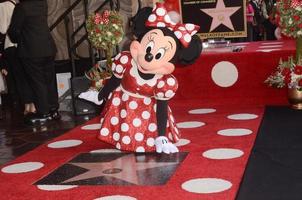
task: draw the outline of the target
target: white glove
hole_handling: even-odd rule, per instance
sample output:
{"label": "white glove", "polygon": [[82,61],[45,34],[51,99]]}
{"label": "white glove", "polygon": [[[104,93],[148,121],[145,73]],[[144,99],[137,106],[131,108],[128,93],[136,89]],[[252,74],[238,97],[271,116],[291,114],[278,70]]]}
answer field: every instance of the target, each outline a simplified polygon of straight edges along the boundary
{"label": "white glove", "polygon": [[178,148],[168,140],[168,138],[164,136],[160,136],[155,139],[156,152],[158,153],[162,153],[163,152],[167,154],[179,152]]}
{"label": "white glove", "polygon": [[98,97],[99,92],[95,90],[88,90],[88,91],[80,93],[80,95],[78,97],[85,100],[95,103],[97,105],[101,105],[103,102],[103,100],[99,100]]}

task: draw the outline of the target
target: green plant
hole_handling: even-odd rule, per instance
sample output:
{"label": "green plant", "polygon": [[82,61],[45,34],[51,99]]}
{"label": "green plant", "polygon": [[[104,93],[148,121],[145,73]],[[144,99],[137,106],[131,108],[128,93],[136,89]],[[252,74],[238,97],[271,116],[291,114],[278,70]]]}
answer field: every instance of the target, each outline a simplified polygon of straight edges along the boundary
{"label": "green plant", "polygon": [[281,31],[284,35],[295,38],[302,37],[302,1],[300,0],[281,0],[277,2],[277,16],[279,19],[279,25],[281,29]]}
{"label": "green plant", "polygon": [[92,46],[97,49],[102,50],[106,53],[106,65],[102,67],[97,64],[93,67],[87,72],[85,74],[86,77],[93,82],[92,87],[98,89],[102,88],[104,80],[111,76],[112,72],[111,71],[112,60],[113,48],[117,45],[122,41],[124,35],[123,26],[123,22],[121,17],[118,12],[114,11],[105,10],[102,14],[99,13],[91,14],[88,18],[86,22],[86,29],[88,33],[88,38]]}

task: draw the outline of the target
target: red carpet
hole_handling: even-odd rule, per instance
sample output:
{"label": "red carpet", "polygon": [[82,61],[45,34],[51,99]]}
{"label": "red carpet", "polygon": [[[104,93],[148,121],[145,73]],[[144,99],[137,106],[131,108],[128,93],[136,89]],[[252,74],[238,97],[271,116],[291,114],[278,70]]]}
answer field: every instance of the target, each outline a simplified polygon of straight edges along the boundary
{"label": "red carpet", "polygon": [[[235,199],[248,158],[255,139],[263,115],[264,105],[273,104],[286,104],[286,98],[285,91],[269,88],[262,83],[277,65],[280,56],[285,58],[294,52],[293,48],[288,49],[290,41],[278,43],[278,49],[273,49],[272,44],[256,43],[249,47],[257,49],[252,51],[248,47],[242,53],[203,54],[193,66],[186,68],[178,68],[175,73],[180,86],[176,96],[170,104],[182,135],[181,140],[178,146],[181,152],[172,156],[162,156],[149,154],[141,155],[113,153],[108,153],[112,147],[103,143],[96,139],[99,127],[99,119],[94,119],[85,125],[76,128],[55,140],[43,145],[0,168],[0,185],[1,199],[70,199],[131,200],[153,199],[164,200],[172,199],[177,200],[193,199],[212,200],[231,200]],[[216,84],[228,84],[235,81],[227,87],[221,87]],[[231,69],[235,73],[224,76],[224,72],[229,73]],[[221,73],[217,74],[221,68],[220,61],[224,63]],[[100,153],[89,153],[95,150]],[[96,167],[100,167],[99,173]]]}
{"label": "red carpet", "polygon": [[[164,185],[78,185],[40,185],[35,183],[51,173],[61,166],[81,153],[86,153],[94,150],[107,149],[111,147],[96,140],[97,130],[81,130],[85,125],[76,128],[46,145],[41,146],[1,168],[0,177],[1,199],[95,199],[103,197],[103,199],[206,199],[234,199],[239,186],[250,151],[252,147],[263,112],[263,107],[249,106],[245,107],[231,106],[201,107],[197,105],[187,105],[174,103],[173,110],[182,134],[182,139],[179,144],[180,152],[188,152],[187,156],[174,172]],[[86,124],[88,129],[95,129],[98,125],[98,119],[94,119]],[[229,119],[232,115],[244,119]]]}

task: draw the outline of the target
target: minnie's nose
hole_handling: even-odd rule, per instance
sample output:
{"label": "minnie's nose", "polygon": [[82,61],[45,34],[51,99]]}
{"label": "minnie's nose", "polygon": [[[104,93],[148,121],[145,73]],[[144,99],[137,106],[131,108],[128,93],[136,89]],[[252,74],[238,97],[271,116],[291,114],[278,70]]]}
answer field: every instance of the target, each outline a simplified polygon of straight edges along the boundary
{"label": "minnie's nose", "polygon": [[151,62],[153,58],[153,55],[151,53],[147,53],[145,56],[145,60],[148,62]]}

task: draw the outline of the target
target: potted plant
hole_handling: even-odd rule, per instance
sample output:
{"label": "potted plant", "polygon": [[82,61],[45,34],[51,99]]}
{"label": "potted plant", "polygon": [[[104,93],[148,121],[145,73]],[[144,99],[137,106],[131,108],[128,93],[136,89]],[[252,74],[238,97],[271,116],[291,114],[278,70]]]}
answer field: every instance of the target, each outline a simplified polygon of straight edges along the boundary
{"label": "potted plant", "polygon": [[288,99],[291,104],[293,108],[300,109],[302,109],[302,63],[300,62],[296,63],[293,57],[291,56],[290,56],[287,61],[283,61],[281,58],[276,69],[265,81],[265,83],[272,87],[281,88],[288,88]]}
{"label": "potted plant", "polygon": [[123,22],[121,17],[117,11],[112,11],[106,10],[100,13],[91,14],[88,18],[86,22],[86,27],[88,34],[88,38],[90,42],[93,47],[99,50],[103,50],[106,55],[106,63],[102,67],[100,63],[98,63],[92,67],[89,71],[84,74],[88,79],[92,81],[92,89],[100,90],[103,86],[105,80],[111,78],[111,70],[112,60],[113,48],[121,42],[123,38],[124,33],[123,28]]}
{"label": "potted plant", "polygon": [[278,65],[276,71],[271,74],[265,81],[269,86],[280,88],[284,87],[288,88],[288,99],[293,108],[302,109],[302,0],[279,0],[277,3],[277,20],[282,33],[283,34],[288,37],[295,39],[296,43],[296,53],[295,57],[290,56],[287,61],[280,60]]}
{"label": "potted plant", "polygon": [[297,62],[301,62],[302,56],[302,1],[300,0],[281,0],[277,2],[277,15],[278,23],[282,33],[283,34],[288,37],[293,38],[296,40],[296,52],[295,61]]}

